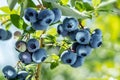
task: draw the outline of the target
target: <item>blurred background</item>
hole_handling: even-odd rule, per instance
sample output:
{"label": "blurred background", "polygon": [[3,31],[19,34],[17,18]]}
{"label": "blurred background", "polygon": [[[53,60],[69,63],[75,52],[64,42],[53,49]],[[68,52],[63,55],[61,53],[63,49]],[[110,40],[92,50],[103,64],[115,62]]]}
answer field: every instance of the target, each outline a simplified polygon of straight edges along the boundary
{"label": "blurred background", "polygon": [[[94,49],[91,55],[87,57],[86,58],[84,63],[81,67],[77,68],[73,68],[68,65],[66,65],[60,64],[59,66],[52,70],[49,68],[50,64],[43,64],[42,69],[42,80],[120,80],[120,11],[120,4],[119,2],[115,4],[113,4],[114,6],[109,5],[109,6],[106,7],[109,8],[113,11],[105,11],[98,14],[92,14],[95,15],[92,19],[86,19],[83,21],[83,25],[92,29],[93,31],[95,28],[99,28],[102,30],[103,34],[103,44],[100,48]],[[15,66],[18,59],[16,52],[14,49],[14,45],[15,41],[13,37],[11,40],[7,41],[0,41],[0,69],[2,69],[4,65],[8,64],[11,65]],[[0,7],[3,6],[7,5],[6,1],[4,0],[0,0]],[[18,30],[15,28],[11,28],[11,30],[13,34],[15,30]],[[1,74],[0,80],[4,80],[2,77],[4,76]],[[50,49],[50,52],[56,51],[54,49]],[[91,0],[88,0],[89,1]]]}

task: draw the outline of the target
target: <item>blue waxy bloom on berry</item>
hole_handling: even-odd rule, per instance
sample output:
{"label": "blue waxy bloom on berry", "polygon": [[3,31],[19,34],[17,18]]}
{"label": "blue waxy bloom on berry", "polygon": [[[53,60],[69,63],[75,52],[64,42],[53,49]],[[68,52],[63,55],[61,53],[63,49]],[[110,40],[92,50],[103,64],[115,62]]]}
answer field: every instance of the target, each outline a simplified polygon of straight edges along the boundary
{"label": "blue waxy bloom on berry", "polygon": [[57,28],[57,30],[58,34],[62,35],[64,37],[68,35],[68,33],[65,29],[64,31],[63,24],[59,24]]}
{"label": "blue waxy bloom on berry", "polygon": [[53,8],[52,10],[55,16],[54,23],[59,21],[62,15],[62,14],[61,10],[57,8]]}
{"label": "blue waxy bloom on berry", "polygon": [[38,51],[33,52],[32,56],[32,60],[36,63],[40,63],[44,61],[46,59],[47,55],[47,53],[45,49],[41,48],[37,50]]}
{"label": "blue waxy bloom on berry", "polygon": [[7,33],[4,29],[0,29],[0,40],[5,40],[7,37]]}
{"label": "blue waxy bloom on berry", "polygon": [[79,30],[81,31],[77,32],[76,37],[77,42],[81,44],[88,44],[90,40],[91,37],[89,32],[88,31],[83,29],[84,30]]}
{"label": "blue waxy bloom on berry", "polygon": [[13,79],[17,76],[17,72],[16,71],[12,66],[8,65],[6,66],[2,69],[2,73],[3,72],[5,77],[8,79]]}
{"label": "blue waxy bloom on berry", "polygon": [[26,64],[30,64],[32,62],[32,58],[30,53],[28,52],[23,52],[19,54],[19,58],[22,63]]}
{"label": "blue waxy bloom on berry", "polygon": [[79,45],[78,47],[77,45],[76,52],[78,55],[79,56],[85,57],[86,56],[90,54],[92,50],[92,48],[88,45]]}
{"label": "blue waxy bloom on berry", "polygon": [[82,66],[82,65],[84,62],[84,57],[78,56],[77,57],[77,58],[74,64],[72,65],[71,66],[75,68]]}
{"label": "blue waxy bloom on berry", "polygon": [[71,65],[75,63],[77,57],[76,53],[74,53],[70,51],[65,51],[61,54],[61,58],[60,56],[62,62],[65,64],[67,64]]}
{"label": "blue waxy bloom on berry", "polygon": [[73,18],[65,18],[63,22],[64,29],[69,32],[76,30],[78,27],[78,23],[77,19]]}
{"label": "blue waxy bloom on berry", "polygon": [[38,15],[38,20],[42,21],[43,23],[43,25],[47,25],[51,24],[54,20],[55,19],[55,15],[54,15],[53,11],[46,9],[41,11],[40,11]]}
{"label": "blue waxy bloom on berry", "polygon": [[31,8],[27,8],[24,13],[24,16],[26,20],[33,23],[37,21],[38,14],[37,11]]}
{"label": "blue waxy bloom on berry", "polygon": [[40,48],[40,45],[38,40],[36,39],[32,39],[28,40],[27,44],[27,48],[29,52],[34,52]]}

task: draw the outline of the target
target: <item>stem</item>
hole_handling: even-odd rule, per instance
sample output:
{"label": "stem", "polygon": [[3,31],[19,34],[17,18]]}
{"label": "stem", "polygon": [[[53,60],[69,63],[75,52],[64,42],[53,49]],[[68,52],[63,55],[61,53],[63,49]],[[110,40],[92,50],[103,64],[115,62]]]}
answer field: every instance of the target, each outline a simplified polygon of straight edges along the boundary
{"label": "stem", "polygon": [[40,5],[37,5],[38,8],[45,9],[45,8],[42,3],[38,0],[37,0],[39,4]]}
{"label": "stem", "polygon": [[[37,66],[37,71],[35,77],[36,80],[40,80],[41,68],[41,64],[40,62]],[[43,31],[43,32],[40,36],[40,48],[44,47],[43,46],[43,40],[45,39],[41,38],[42,34],[43,34],[47,31]]]}
{"label": "stem", "polygon": [[80,21],[79,24],[80,25],[83,30],[84,28],[84,27]]}

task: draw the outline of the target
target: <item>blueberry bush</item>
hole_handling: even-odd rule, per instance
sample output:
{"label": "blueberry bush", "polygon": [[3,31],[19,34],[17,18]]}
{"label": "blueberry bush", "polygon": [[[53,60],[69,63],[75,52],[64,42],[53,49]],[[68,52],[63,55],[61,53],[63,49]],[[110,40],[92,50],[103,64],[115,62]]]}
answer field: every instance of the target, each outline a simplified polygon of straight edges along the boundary
{"label": "blueberry bush", "polygon": [[[7,65],[1,70],[2,74],[0,80],[57,80],[81,80],[79,79],[86,80],[120,80],[120,64],[118,64],[120,60],[118,56],[120,45],[120,32],[119,34],[120,26],[120,0],[35,0],[37,1],[29,0],[7,0],[8,6],[0,7],[0,11],[3,11],[0,15],[0,23],[1,21],[0,30],[0,41],[4,42],[10,40],[12,36],[17,37],[15,43],[14,48],[18,54],[18,58],[19,60],[16,64],[16,66],[11,65]],[[15,31],[13,35],[10,29],[12,27],[14,27],[21,31]],[[81,72],[77,72],[80,68]],[[113,74],[109,70],[114,71]],[[79,74],[84,75],[79,77]],[[104,68],[108,68],[105,71]],[[94,75],[97,73],[96,77]],[[73,73],[74,75],[76,77],[73,77]]]}

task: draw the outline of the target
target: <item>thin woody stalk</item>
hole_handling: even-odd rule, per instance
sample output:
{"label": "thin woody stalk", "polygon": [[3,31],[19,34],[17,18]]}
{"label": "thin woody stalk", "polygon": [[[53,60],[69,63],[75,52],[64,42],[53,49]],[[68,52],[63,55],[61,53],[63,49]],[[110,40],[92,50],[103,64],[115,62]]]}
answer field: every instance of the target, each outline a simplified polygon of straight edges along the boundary
{"label": "thin woody stalk", "polygon": [[[41,80],[41,76],[40,78],[41,72],[41,64],[40,62],[37,66],[37,71],[35,77],[36,80]],[[44,47],[43,46],[43,40],[45,39],[41,38],[42,34],[46,33],[45,32],[44,30],[40,37],[40,48]]]}

